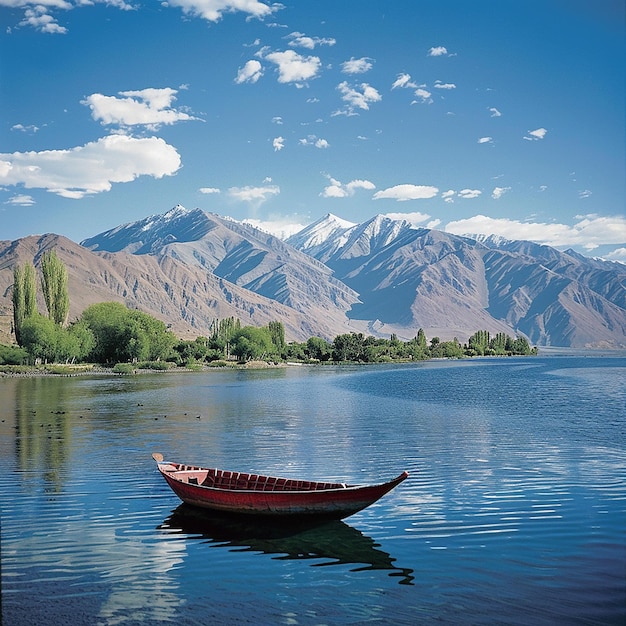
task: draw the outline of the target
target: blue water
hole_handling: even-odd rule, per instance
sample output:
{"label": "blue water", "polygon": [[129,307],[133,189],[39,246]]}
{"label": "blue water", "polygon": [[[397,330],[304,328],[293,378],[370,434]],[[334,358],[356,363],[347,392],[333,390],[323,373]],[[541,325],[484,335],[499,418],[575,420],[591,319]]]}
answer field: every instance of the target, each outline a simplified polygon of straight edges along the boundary
{"label": "blue water", "polygon": [[[541,356],[537,357],[428,362],[402,366],[294,367],[267,370],[153,374],[135,377],[0,378],[1,559],[3,625],[60,624],[402,624],[624,624],[626,620],[626,359],[621,357]],[[226,522],[182,506],[157,472],[150,454],[160,450],[169,460],[287,476],[355,482],[378,482],[408,469],[411,477],[375,505],[345,520],[312,527]]]}

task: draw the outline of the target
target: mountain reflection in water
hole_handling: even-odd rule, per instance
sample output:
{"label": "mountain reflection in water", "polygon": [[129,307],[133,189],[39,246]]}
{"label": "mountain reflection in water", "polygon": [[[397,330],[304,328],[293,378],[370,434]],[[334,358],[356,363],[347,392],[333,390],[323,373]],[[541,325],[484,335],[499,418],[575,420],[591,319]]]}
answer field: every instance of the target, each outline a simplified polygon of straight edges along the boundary
{"label": "mountain reflection in water", "polygon": [[358,565],[350,571],[389,570],[389,576],[400,577],[399,584],[412,585],[414,578],[412,569],[394,566],[395,560],[368,536],[342,521],[334,520],[320,522],[303,519],[286,521],[267,520],[254,517],[231,515],[201,510],[182,503],[158,528],[182,532],[194,538],[205,540],[220,547],[228,548],[232,551],[255,552],[268,555],[280,555],[272,558],[279,560],[330,559],[323,562],[315,562],[314,566],[343,565]]}

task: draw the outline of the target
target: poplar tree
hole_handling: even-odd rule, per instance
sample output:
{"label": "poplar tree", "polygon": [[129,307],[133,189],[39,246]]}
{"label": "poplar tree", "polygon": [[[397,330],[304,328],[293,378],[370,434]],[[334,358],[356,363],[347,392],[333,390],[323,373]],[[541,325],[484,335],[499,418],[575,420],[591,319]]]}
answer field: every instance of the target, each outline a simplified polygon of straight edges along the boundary
{"label": "poplar tree", "polygon": [[14,330],[18,345],[22,345],[22,330],[25,320],[36,315],[37,311],[36,302],[36,282],[34,266],[30,263],[26,263],[23,267],[17,266],[14,269],[14,279],[12,299],[13,299],[14,317]]}
{"label": "poplar tree", "polygon": [[67,271],[65,266],[57,256],[53,249],[43,254],[41,261],[42,279],[41,283],[45,301],[49,316],[52,321],[61,326],[65,324],[69,310],[68,278]]}

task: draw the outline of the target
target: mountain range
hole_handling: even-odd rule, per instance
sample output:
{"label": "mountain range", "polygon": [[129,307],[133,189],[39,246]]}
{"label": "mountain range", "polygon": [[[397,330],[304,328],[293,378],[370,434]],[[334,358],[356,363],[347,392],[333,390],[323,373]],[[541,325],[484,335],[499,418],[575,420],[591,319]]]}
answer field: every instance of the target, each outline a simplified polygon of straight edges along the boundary
{"label": "mountain range", "polygon": [[209,334],[212,321],[234,315],[245,325],[264,325],[274,320],[283,322],[287,339],[301,341],[315,335],[331,340],[337,335],[353,331],[408,340],[422,327],[428,338],[457,339],[464,343],[475,330],[525,335],[533,345],[584,348],[626,348],[626,265],[585,257],[571,250],[563,252],[548,246],[493,237],[458,236],[432,229],[415,228],[408,222],[379,215],[358,225],[329,214],[284,241],[253,227],[218,215],[176,206],[166,213],[119,226],[78,243],[56,234],[35,235],[11,242],[0,240],[0,329],[7,331],[11,313],[11,290],[13,266],[29,261],[38,264],[43,253],[52,247],[69,270],[70,319],[77,318],[85,307],[96,302],[115,300],[164,320],[182,339]]}

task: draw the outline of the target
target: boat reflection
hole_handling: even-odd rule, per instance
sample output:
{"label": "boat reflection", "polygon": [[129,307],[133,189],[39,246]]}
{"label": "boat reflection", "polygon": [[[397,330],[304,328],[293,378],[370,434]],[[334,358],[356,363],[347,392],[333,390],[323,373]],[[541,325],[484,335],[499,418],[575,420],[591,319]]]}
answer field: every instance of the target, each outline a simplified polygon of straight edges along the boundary
{"label": "boat reflection", "polygon": [[222,547],[271,555],[277,560],[304,559],[316,560],[315,566],[342,565],[356,565],[350,571],[388,570],[389,576],[398,577],[400,584],[413,584],[414,577],[412,569],[398,567],[394,565],[395,560],[369,537],[340,520],[319,521],[315,522],[305,519],[285,521],[266,520],[255,517],[240,516],[205,511],[182,503],[159,528],[178,531],[207,540]]}

